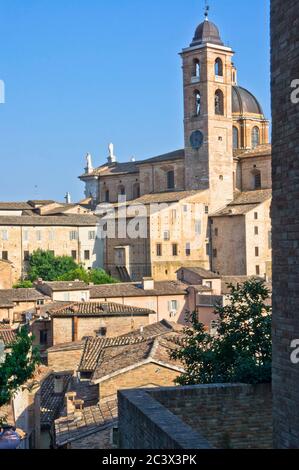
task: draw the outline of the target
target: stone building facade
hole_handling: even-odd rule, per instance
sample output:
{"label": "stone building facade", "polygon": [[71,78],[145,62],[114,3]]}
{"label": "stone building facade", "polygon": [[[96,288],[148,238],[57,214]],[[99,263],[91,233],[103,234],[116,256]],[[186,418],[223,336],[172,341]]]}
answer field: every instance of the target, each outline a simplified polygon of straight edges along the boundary
{"label": "stone building facade", "polygon": [[299,340],[299,319],[298,315],[299,303],[298,291],[299,265],[299,254],[298,250],[299,232],[298,224],[299,210],[298,198],[299,156],[299,135],[298,131],[299,113],[298,85],[299,73],[298,10],[298,2],[294,0],[272,0],[271,10],[272,62],[272,102],[273,124],[273,204],[272,209],[273,231],[273,381],[274,403],[274,430],[275,448],[299,448],[299,365],[291,360],[292,343]]}
{"label": "stone building facade", "polygon": [[27,203],[27,210],[17,211],[19,203],[10,203],[5,211],[0,212],[0,258],[10,261],[12,265],[12,279],[13,283],[25,277],[28,267],[28,261],[30,254],[39,249],[52,251],[56,256],[72,256],[76,262],[81,263],[87,268],[103,267],[103,243],[97,236],[97,218],[79,206],[66,207],[51,203],[45,203],[40,207],[37,202]]}
{"label": "stone building facade", "polygon": [[[193,219],[197,243],[195,248],[190,242],[183,215],[176,219],[177,231],[172,231],[171,219],[164,216],[165,209],[160,209],[153,215],[148,216],[149,226],[145,236],[135,239],[117,233],[113,236],[107,235],[104,264],[106,269],[123,281],[139,280],[144,276],[151,276],[156,280],[175,279],[175,273],[182,265],[212,269],[222,275],[267,274],[271,274],[271,251],[267,237],[260,236],[257,257],[250,252],[251,242],[247,241],[251,236],[252,223],[250,210],[241,212],[242,217],[225,218],[218,239],[213,228],[214,216],[242,197],[243,192],[271,191],[271,147],[269,143],[269,123],[265,117],[261,105],[252,93],[238,85],[236,68],[233,63],[234,51],[223,43],[217,26],[207,19],[198,26],[191,44],[181,52],[183,67],[184,113],[184,148],[142,161],[118,162],[110,144],[108,162],[94,169],[89,155],[86,171],[80,178],[85,184],[86,197],[93,197],[94,205],[110,204],[115,208],[119,198],[133,201],[131,205],[161,203],[166,201],[177,202],[180,208],[185,206],[190,194],[198,193],[198,203],[204,205],[204,209],[198,217]],[[263,213],[262,231],[270,228],[270,216],[266,201],[255,196],[256,207]],[[240,252],[241,261],[236,263],[231,260]],[[128,226],[134,222],[128,217]],[[269,192],[268,204],[272,198]]]}

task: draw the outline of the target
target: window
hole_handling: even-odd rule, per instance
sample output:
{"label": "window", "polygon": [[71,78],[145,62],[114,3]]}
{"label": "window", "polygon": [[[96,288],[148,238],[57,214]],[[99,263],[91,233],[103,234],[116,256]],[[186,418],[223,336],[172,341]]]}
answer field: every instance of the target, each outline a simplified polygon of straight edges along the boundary
{"label": "window", "polygon": [[96,333],[97,337],[106,337],[107,333],[107,328],[105,327],[101,327]]}
{"label": "window", "polygon": [[215,236],[217,237],[219,233],[219,229],[217,228],[215,228]]}
{"label": "window", "polygon": [[187,243],[186,246],[186,256],[190,256],[191,254],[191,247],[190,243]]}
{"label": "window", "polygon": [[52,241],[55,239],[55,234],[54,230],[50,230],[49,233],[49,240]]}
{"label": "window", "polygon": [[239,131],[237,127],[233,126],[233,147],[234,149],[238,149],[239,147]]}
{"label": "window", "polygon": [[168,304],[169,312],[170,314],[175,315],[177,314],[178,308],[178,301],[176,300],[172,300],[170,301],[169,302],[169,306]]}
{"label": "window", "polygon": [[254,229],[254,234],[257,235],[259,234],[259,227],[255,226]]}
{"label": "window", "polygon": [[118,188],[118,195],[125,195],[126,193],[125,187],[124,185],[120,185]]}
{"label": "window", "polygon": [[261,178],[261,172],[259,170],[255,170],[253,175],[254,179],[254,189],[256,190],[261,189],[262,185]]}
{"label": "window", "polygon": [[23,235],[23,239],[26,243],[29,239],[29,234],[28,230],[24,230]]}
{"label": "window", "polygon": [[259,247],[255,247],[255,256],[258,257],[259,255]]}
{"label": "window", "polygon": [[175,187],[175,174],[173,170],[167,172],[167,188],[170,189],[174,189]]}
{"label": "window", "polygon": [[70,234],[70,241],[73,241],[78,240],[78,235],[77,231],[71,231]]}
{"label": "window", "polygon": [[215,94],[215,114],[218,115],[224,115],[224,96],[222,91],[221,90],[217,90]]}
{"label": "window", "polygon": [[195,116],[200,116],[201,112],[201,95],[199,91],[197,89],[194,93],[195,99]]}
{"label": "window", "polygon": [[88,239],[91,240],[95,240],[96,238],[96,232],[94,231],[89,231],[88,234]]}
{"label": "window", "polygon": [[41,306],[45,304],[45,301],[42,299],[40,299],[36,301],[36,305],[39,306]]}
{"label": "window", "polygon": [[39,229],[36,233],[36,237],[37,241],[41,241],[42,239],[42,234],[40,230]]}
{"label": "window", "polygon": [[173,224],[176,220],[177,218],[177,211],[176,209],[172,209],[171,212],[171,220]]}
{"label": "window", "polygon": [[253,148],[257,147],[260,143],[260,132],[259,128],[255,126],[252,130],[252,146]]}
{"label": "window", "polygon": [[104,199],[107,204],[110,200],[110,197],[109,190],[106,190],[105,193]]}
{"label": "window", "polygon": [[206,255],[209,256],[210,256],[210,245],[208,242],[206,245]]}
{"label": "window", "polygon": [[8,251],[2,251],[2,260],[8,261]]}
{"label": "window", "polygon": [[111,444],[116,447],[120,446],[119,445],[119,431],[118,427],[113,427],[112,432],[112,437],[111,441],[112,440]]}
{"label": "window", "polygon": [[216,258],[217,258],[218,254],[218,253],[217,249],[213,249],[213,257]]}
{"label": "window", "polygon": [[172,247],[172,252],[173,256],[178,256],[178,246],[177,244],[173,244]]}
{"label": "window", "polygon": [[6,230],[2,230],[2,239],[3,241],[7,241],[8,239],[8,231]]}
{"label": "window", "polygon": [[136,199],[140,197],[140,184],[138,182],[133,185],[133,199]]}
{"label": "window", "polygon": [[256,211],[254,214],[254,219],[257,220],[258,220],[258,214]]}
{"label": "window", "polygon": [[30,257],[30,255],[29,251],[24,251],[24,261],[29,261]]}
{"label": "window", "polygon": [[74,260],[77,260],[77,251],[76,250],[72,250],[71,255]]}
{"label": "window", "polygon": [[199,220],[195,222],[195,231],[196,235],[201,235],[201,221]]}
{"label": "window", "polygon": [[156,255],[159,257],[163,256],[162,255],[162,246],[161,244],[157,244],[156,247]]}
{"label": "window", "polygon": [[193,76],[199,79],[200,79],[201,73],[201,68],[200,61],[197,59],[195,59],[194,62],[194,67]]}
{"label": "window", "polygon": [[170,239],[170,235],[169,231],[164,231],[164,241],[169,241]]}
{"label": "window", "polygon": [[259,277],[260,273],[260,266],[257,265],[256,268],[256,275],[258,275]]}
{"label": "window", "polygon": [[90,260],[90,252],[89,250],[85,250],[84,253],[84,260],[86,261]]}
{"label": "window", "polygon": [[217,58],[215,62],[215,75],[221,77],[219,76],[223,76],[223,63],[221,59],[219,58]]}
{"label": "window", "polygon": [[268,247],[271,251],[272,247],[272,231],[269,231],[268,234]]}
{"label": "window", "polygon": [[205,206],[205,214],[209,214],[209,206]]}
{"label": "window", "polygon": [[47,330],[40,330],[40,344],[43,345],[47,345],[48,338],[48,334]]}

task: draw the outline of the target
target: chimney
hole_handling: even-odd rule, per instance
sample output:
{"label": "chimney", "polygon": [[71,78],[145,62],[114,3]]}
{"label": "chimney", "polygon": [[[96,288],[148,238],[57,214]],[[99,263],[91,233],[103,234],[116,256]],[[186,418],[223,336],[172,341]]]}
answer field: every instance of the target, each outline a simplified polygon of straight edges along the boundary
{"label": "chimney", "polygon": [[82,418],[82,414],[84,406],[84,401],[80,399],[76,399],[78,400],[74,400],[75,411],[74,412],[75,417],[79,419]]}
{"label": "chimney", "polygon": [[37,285],[43,285],[44,283],[44,282],[42,278],[38,278],[37,281]]}
{"label": "chimney", "polygon": [[57,376],[54,376],[54,394],[57,395],[62,395],[64,391],[64,377],[59,375],[55,375]]}
{"label": "chimney", "polygon": [[147,291],[152,290],[154,290],[154,279],[150,277],[144,277],[142,281],[142,286],[143,290]]}
{"label": "chimney", "polygon": [[68,416],[75,413],[75,401],[77,396],[76,392],[67,392],[65,396],[65,403],[66,411]]}

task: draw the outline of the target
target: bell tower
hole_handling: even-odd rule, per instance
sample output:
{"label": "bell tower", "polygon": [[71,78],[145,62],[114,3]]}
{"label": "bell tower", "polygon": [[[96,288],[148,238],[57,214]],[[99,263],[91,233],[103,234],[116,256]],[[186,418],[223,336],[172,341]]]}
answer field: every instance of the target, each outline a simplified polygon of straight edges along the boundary
{"label": "bell tower", "polygon": [[186,190],[210,190],[210,213],[224,206],[232,200],[234,191],[232,126],[232,99],[233,69],[232,58],[234,53],[231,48],[225,46],[221,40],[219,31],[216,25],[208,20],[208,8],[207,8],[204,21],[197,28],[191,45],[182,51],[183,69],[184,103],[185,166]]}

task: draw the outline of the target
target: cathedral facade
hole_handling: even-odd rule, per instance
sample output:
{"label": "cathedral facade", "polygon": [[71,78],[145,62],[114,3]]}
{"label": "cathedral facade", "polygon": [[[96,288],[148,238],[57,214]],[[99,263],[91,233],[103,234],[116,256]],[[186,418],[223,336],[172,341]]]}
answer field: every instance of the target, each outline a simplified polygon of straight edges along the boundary
{"label": "cathedral facade", "polygon": [[[206,18],[197,28],[191,44],[181,52],[183,67],[184,113],[184,148],[142,161],[118,162],[114,154],[113,145],[109,146],[109,156],[106,164],[94,169],[89,155],[85,172],[80,178],[85,184],[85,196],[92,198],[93,205],[110,204],[116,207],[118,220],[118,200],[126,198],[126,207],[142,205],[146,207],[146,236],[135,239],[125,236],[107,236],[105,244],[105,269],[122,280],[138,280],[148,275],[157,280],[175,279],[177,270],[183,266],[201,267],[225,275],[255,275],[271,277],[271,220],[270,215],[271,193],[271,147],[269,143],[269,124],[258,101],[252,93],[238,85],[236,68],[233,63],[234,51],[223,43],[217,26]],[[161,205],[156,211],[149,210],[152,204]],[[133,216],[126,217],[126,224],[131,224]],[[188,211],[188,225],[186,219]]]}

